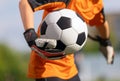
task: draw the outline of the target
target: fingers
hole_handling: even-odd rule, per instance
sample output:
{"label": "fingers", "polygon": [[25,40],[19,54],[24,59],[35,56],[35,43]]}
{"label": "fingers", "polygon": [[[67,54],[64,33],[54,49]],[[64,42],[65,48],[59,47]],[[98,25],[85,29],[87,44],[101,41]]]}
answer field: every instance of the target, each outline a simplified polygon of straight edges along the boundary
{"label": "fingers", "polygon": [[57,45],[57,41],[54,39],[47,39],[41,38],[37,38],[35,41],[36,45],[39,47],[51,49],[55,48]]}
{"label": "fingers", "polygon": [[114,50],[112,46],[105,46],[107,47],[102,46],[101,45],[100,50],[106,59],[107,63],[109,64],[113,64],[114,60],[114,54],[115,56]]}
{"label": "fingers", "polygon": [[109,46],[107,46],[108,53],[107,60],[108,65],[109,64],[113,64],[114,58],[115,53],[114,52],[113,47]]}
{"label": "fingers", "polygon": [[55,53],[54,48],[52,53],[52,48],[50,52],[45,51],[38,48],[37,46],[33,45],[31,48],[32,50],[36,52],[39,56],[45,59],[52,59],[50,60],[56,59],[60,59],[65,57],[65,53],[63,52],[58,52],[56,51]]}

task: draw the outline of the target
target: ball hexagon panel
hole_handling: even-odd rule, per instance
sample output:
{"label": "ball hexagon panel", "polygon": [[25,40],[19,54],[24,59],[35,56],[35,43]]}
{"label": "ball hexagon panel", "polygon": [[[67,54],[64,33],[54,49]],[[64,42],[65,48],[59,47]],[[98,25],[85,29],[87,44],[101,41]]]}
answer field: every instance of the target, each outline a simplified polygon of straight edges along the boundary
{"label": "ball hexagon panel", "polygon": [[73,18],[77,17],[76,13],[74,11],[67,9],[63,9],[59,11],[61,15],[69,18]]}
{"label": "ball hexagon panel", "polygon": [[77,37],[78,37],[78,33],[73,30],[72,28],[67,28],[69,29],[66,29],[62,31],[61,40],[64,44],[69,45],[76,43]]}
{"label": "ball hexagon panel", "polygon": [[61,16],[59,12],[55,11],[51,12],[53,13],[48,13],[50,14],[46,16],[44,20],[45,20],[47,24],[56,23],[57,23],[57,22],[60,18]]}
{"label": "ball hexagon panel", "polygon": [[56,25],[58,24],[48,24],[48,26],[46,30],[46,34],[45,34],[47,38],[52,39],[54,39],[59,40],[61,36],[62,30]]}
{"label": "ball hexagon panel", "polygon": [[61,29],[62,30],[66,29],[71,27],[71,19],[67,17],[61,16],[57,23],[57,24]]}
{"label": "ball hexagon panel", "polygon": [[[81,21],[81,18],[80,20],[77,16],[77,18],[72,19],[72,25],[73,27],[71,28],[75,29],[76,32],[80,33],[85,31],[86,30],[85,27],[88,27],[84,24],[83,23],[85,22]],[[81,25],[81,23],[82,23],[82,24]]]}

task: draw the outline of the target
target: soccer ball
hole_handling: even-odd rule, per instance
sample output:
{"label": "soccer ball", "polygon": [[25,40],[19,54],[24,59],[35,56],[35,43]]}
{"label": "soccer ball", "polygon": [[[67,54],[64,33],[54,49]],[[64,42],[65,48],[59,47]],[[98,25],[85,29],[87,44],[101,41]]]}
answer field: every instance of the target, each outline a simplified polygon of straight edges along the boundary
{"label": "soccer ball", "polygon": [[63,51],[67,54],[75,53],[76,52],[80,50],[81,50],[81,49],[84,45],[87,39],[88,32],[87,30],[87,26],[85,22],[83,21],[81,17],[77,15],[74,11],[67,9],[62,9],[60,10],[54,11],[48,14],[43,20],[41,24],[41,38],[55,39],[57,40],[57,44],[56,49],[59,49]]}

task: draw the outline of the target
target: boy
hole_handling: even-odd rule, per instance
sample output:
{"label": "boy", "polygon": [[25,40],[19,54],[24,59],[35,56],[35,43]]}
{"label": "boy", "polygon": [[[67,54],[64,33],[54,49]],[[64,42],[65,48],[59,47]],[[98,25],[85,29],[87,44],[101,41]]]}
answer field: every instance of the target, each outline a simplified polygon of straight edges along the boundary
{"label": "boy", "polygon": [[[107,46],[109,46],[112,48],[111,43],[109,39],[109,29],[107,21],[106,22],[102,12],[103,8],[102,0],[21,0],[19,5],[21,16],[25,30],[24,35],[27,42],[30,47],[35,46],[35,40],[40,36],[38,36],[40,32],[40,26],[38,29],[37,35],[34,29],[34,12],[38,11],[39,10],[44,10],[43,19],[49,13],[55,10],[66,8],[71,9],[77,12],[86,22],[87,23],[92,26],[95,25],[96,27],[99,31],[101,35],[99,37],[98,35],[98,40],[100,43],[100,45],[106,49]],[[80,81],[78,74],[78,72],[74,62],[74,54],[68,55],[61,59],[53,60],[46,59],[42,58],[34,51],[32,51],[31,54],[30,60],[28,73],[28,77],[33,78],[37,81]],[[112,56],[114,55],[112,50]],[[108,57],[108,54],[107,55]]]}

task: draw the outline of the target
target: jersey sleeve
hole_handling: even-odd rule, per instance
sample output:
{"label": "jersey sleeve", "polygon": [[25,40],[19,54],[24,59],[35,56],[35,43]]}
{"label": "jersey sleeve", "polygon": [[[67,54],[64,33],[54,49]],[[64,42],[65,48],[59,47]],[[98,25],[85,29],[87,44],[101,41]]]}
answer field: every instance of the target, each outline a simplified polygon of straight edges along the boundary
{"label": "jersey sleeve", "polygon": [[[72,8],[80,15],[85,19],[88,20],[90,20],[94,18],[96,14],[99,14],[103,8],[103,0],[75,0],[75,4],[74,3],[74,7],[69,7]],[[73,1],[74,1],[74,0],[71,0]],[[72,5],[73,5],[73,4],[72,3]],[[71,6],[71,5],[70,4],[70,6]]]}
{"label": "jersey sleeve", "polygon": [[53,10],[63,8],[65,8],[67,4],[68,4],[70,0],[28,0],[29,3],[33,11],[36,11],[44,9],[47,10]]}

